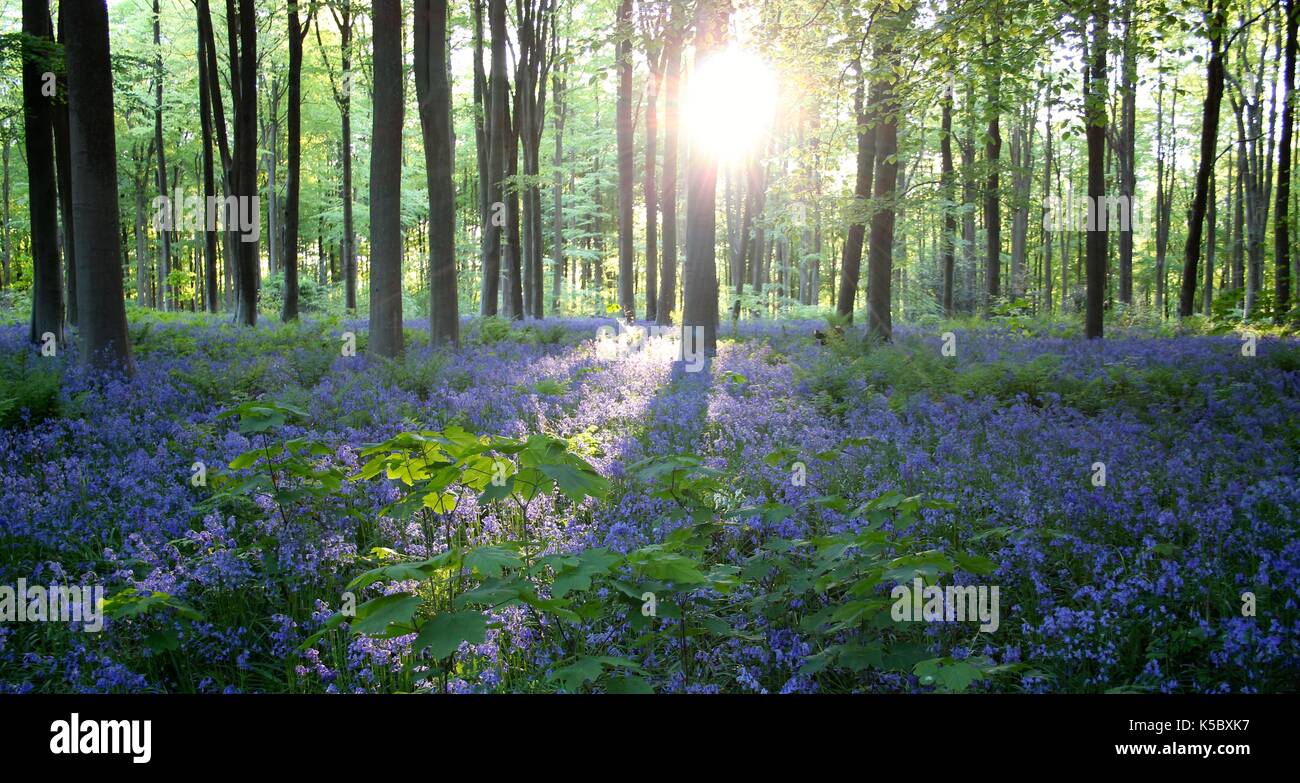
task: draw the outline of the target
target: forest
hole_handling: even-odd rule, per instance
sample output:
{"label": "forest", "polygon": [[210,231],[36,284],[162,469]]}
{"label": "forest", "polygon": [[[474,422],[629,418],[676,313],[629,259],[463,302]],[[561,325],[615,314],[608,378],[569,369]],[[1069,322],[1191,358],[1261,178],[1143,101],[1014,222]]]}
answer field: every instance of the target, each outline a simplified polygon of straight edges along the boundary
{"label": "forest", "polygon": [[1300,682],[1300,245],[1293,194],[1299,0],[0,0],[0,693],[815,693],[1046,692],[1239,693],[1294,691]]}

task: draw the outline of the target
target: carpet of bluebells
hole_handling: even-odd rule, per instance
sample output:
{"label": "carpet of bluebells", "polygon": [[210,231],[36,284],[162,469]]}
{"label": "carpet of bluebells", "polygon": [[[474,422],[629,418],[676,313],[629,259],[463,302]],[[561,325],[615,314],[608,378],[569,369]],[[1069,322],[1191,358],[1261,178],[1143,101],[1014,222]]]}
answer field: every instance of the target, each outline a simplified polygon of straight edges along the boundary
{"label": "carpet of bluebells", "polygon": [[[581,649],[657,692],[910,692],[931,690],[1285,692],[1300,686],[1300,354],[1295,340],[1263,339],[1249,357],[1235,335],[1164,337],[1112,330],[1103,342],[996,326],[956,332],[956,357],[942,357],[940,331],[901,327],[892,346],[869,347],[854,333],[821,345],[810,322],[761,322],[722,327],[718,354],[704,372],[687,373],[653,352],[598,357],[596,318],[512,326],[468,321],[459,352],[432,351],[422,324],[407,323],[407,356],[395,362],[365,355],[363,323],[326,322],[245,330],[213,319],[132,316],[137,374],[130,382],[81,369],[74,348],[54,359],[41,359],[21,326],[0,329],[0,526],[0,584],[104,584],[108,593],[158,596],[160,602],[109,618],[100,634],[65,623],[0,624],[0,692],[315,692],[615,690],[604,677],[555,677]],[[526,507],[526,527],[548,553],[633,552],[664,543],[684,522],[673,501],[630,467],[647,459],[684,455],[709,475],[710,511],[724,521],[698,554],[710,572],[736,575],[724,596],[713,581],[684,596],[682,606],[708,607],[708,620],[689,625],[670,613],[640,622],[635,606],[558,623],[535,606],[511,601],[491,610],[485,634],[454,647],[434,677],[422,677],[413,634],[364,634],[331,622],[352,579],[376,564],[375,557],[430,558],[446,548],[438,530],[386,510],[402,490],[397,480],[351,481],[284,506],[256,494],[242,506],[212,500],[235,458],[272,440],[307,438],[326,445],[312,459],[352,475],[364,467],[364,447],[409,431],[450,429],[522,439],[541,434],[563,439],[609,482],[602,496],[573,500],[555,492]],[[868,529],[863,503],[899,496],[925,498],[912,518],[885,521],[891,536],[905,523],[909,551],[948,552],[991,566],[974,575],[956,566],[944,579],[1000,586],[1001,625],[990,633],[969,622],[890,626],[888,608],[854,630],[829,633],[815,621],[845,595],[815,583],[774,609],[771,582],[748,564],[770,541],[796,548]],[[508,526],[468,492],[438,524],[474,530],[478,541],[503,541]],[[246,432],[226,410],[269,399],[306,413],[265,432]],[[843,652],[846,635],[889,639],[885,652],[856,659]],[[342,356],[338,335],[352,328],[362,339],[356,356]],[[402,588],[398,579],[363,586],[361,601]],[[592,603],[627,601],[605,585],[589,593]],[[968,674],[936,681],[918,661]],[[195,463],[203,463],[211,482],[195,482]]]}

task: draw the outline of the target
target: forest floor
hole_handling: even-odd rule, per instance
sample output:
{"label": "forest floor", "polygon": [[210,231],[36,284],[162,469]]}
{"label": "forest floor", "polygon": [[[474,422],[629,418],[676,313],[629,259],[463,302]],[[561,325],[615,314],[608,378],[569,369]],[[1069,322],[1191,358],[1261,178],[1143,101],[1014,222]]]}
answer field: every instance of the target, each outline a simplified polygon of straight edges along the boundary
{"label": "forest floor", "polygon": [[[406,358],[392,362],[365,355],[365,323],[315,322],[244,330],[213,318],[131,315],[137,376],[129,382],[80,369],[74,351],[44,360],[27,344],[25,326],[0,328],[0,585],[103,584],[110,597],[101,634],[63,623],[0,624],[0,691],[514,691],[805,692],[965,690],[1024,691],[1272,691],[1293,689],[1300,680],[1300,353],[1295,340],[1261,339],[1250,357],[1236,336],[1165,337],[1112,329],[1103,341],[1002,326],[954,330],[945,357],[943,329],[899,328],[892,346],[869,348],[853,332],[824,346],[813,339],[813,321],[724,324],[718,355],[704,372],[686,374],[654,350],[597,356],[598,319],[564,319],[525,325],[468,321],[460,352],[432,352],[423,324],[408,322]],[[980,587],[982,617],[930,622],[929,590],[901,609],[898,589],[924,585]],[[343,331],[359,337],[357,356],[342,356]],[[488,479],[503,458],[509,485]]]}

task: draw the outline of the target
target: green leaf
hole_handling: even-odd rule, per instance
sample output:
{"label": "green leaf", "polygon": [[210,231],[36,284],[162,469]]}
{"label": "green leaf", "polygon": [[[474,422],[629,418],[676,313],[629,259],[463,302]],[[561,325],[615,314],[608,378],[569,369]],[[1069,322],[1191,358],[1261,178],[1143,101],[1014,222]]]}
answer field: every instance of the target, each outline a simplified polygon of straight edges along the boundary
{"label": "green leaf", "polygon": [[611,694],[654,694],[654,689],[648,681],[641,677],[634,675],[610,678],[606,687],[607,692]]}
{"label": "green leaf", "polygon": [[484,546],[472,550],[465,555],[464,565],[484,577],[499,577],[506,568],[519,568],[522,563],[517,553],[502,546]]}
{"label": "green leaf", "polygon": [[588,497],[603,498],[608,493],[608,481],[593,469],[589,467],[580,467],[566,463],[543,464],[538,467],[545,475],[554,480],[564,494],[576,503]]}
{"label": "green leaf", "polygon": [[415,612],[423,601],[417,596],[405,592],[377,597],[357,606],[357,614],[352,623],[353,632],[371,635],[377,635],[387,632],[391,624],[409,625]]}
{"label": "green leaf", "polygon": [[426,622],[421,627],[414,646],[416,654],[427,648],[436,659],[446,658],[457,650],[462,642],[474,644],[482,643],[486,639],[487,618],[477,611],[471,610],[465,610],[457,612],[441,614]]}

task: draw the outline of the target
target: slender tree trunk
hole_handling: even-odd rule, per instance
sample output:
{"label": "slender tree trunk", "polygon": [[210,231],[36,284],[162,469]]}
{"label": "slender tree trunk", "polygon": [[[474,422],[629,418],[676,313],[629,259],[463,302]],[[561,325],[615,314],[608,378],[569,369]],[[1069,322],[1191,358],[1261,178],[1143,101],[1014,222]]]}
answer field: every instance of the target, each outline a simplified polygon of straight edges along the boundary
{"label": "slender tree trunk", "polygon": [[635,286],[634,273],[635,251],[633,240],[633,203],[634,163],[633,124],[631,98],[632,86],[632,0],[621,0],[617,20],[617,64],[619,77],[616,104],[616,134],[618,158],[619,222],[619,302],[623,318],[628,321],[635,320]]}
{"label": "slender tree trunk", "polygon": [[1195,184],[1195,192],[1189,218],[1189,226],[1184,252],[1183,270],[1178,313],[1180,317],[1187,317],[1193,313],[1204,220],[1208,196],[1209,173],[1217,154],[1217,140],[1220,109],[1225,77],[1221,41],[1225,17],[1222,7],[1216,9],[1214,0],[1208,0],[1207,17],[1210,27],[1208,35],[1211,49],[1206,75],[1206,95],[1203,106],[1199,160]]}
{"label": "slender tree trunk", "polygon": [[[153,40],[155,50],[154,69],[154,138],[156,151],[157,171],[156,183],[159,195],[165,199],[170,199],[166,167],[165,144],[163,134],[162,109],[163,80],[164,76],[160,34],[160,16],[158,0],[153,0],[152,10]],[[171,242],[170,231],[161,227],[158,232],[160,250],[159,262],[157,270],[158,301],[159,309],[166,310],[173,308],[172,295],[167,280],[171,270]]]}
{"label": "slender tree trunk", "polygon": [[1092,16],[1093,28],[1090,63],[1085,98],[1088,179],[1087,190],[1093,219],[1089,222],[1086,241],[1086,291],[1085,336],[1090,339],[1101,338],[1103,334],[1103,310],[1108,249],[1108,235],[1105,223],[1105,155],[1107,119],[1106,107],[1107,77],[1106,73],[1107,31],[1109,20],[1109,0],[1096,0]]}
{"label": "slender tree trunk", "polygon": [[553,165],[554,171],[552,216],[553,220],[552,259],[552,296],[551,309],[554,314],[559,315],[561,307],[561,291],[563,268],[565,256],[564,230],[563,191],[564,172],[563,168],[564,156],[565,85],[561,73],[557,71],[553,76],[554,112],[554,152]]}
{"label": "slender tree trunk", "polygon": [[82,3],[66,20],[69,122],[76,256],[78,264],[81,361],[98,368],[134,372],[123,297],[114,112],[107,4],[103,0]]}
{"label": "slender tree trunk", "polygon": [[[22,82],[24,115],[24,133],[29,185],[28,204],[33,272],[32,303],[29,340],[40,345],[46,332],[54,335],[58,345],[64,345],[62,293],[58,235],[51,94],[46,94],[44,74],[53,70],[54,47],[47,0],[23,0]],[[118,253],[114,252],[107,260],[117,261]],[[111,198],[116,209],[116,190]]]}
{"label": "slender tree trunk", "polygon": [[942,305],[946,316],[951,317],[955,314],[953,297],[954,287],[956,229],[956,219],[954,209],[955,197],[955,178],[952,148],[952,111],[954,95],[953,87],[950,83],[945,90],[942,101],[941,140],[943,219],[943,229],[944,233],[942,267]]}
{"label": "slender tree trunk", "polygon": [[[206,43],[201,29],[199,30],[197,51],[199,80],[202,157],[202,175],[204,204],[211,203],[216,196],[212,130],[212,99],[207,71]],[[217,234],[215,225],[205,225],[203,230],[204,244],[204,297],[205,309],[210,313],[216,313],[218,308],[217,257]]]}
{"label": "slender tree trunk", "polygon": [[660,76],[657,62],[651,64],[647,85],[645,116],[646,120],[644,166],[644,183],[646,239],[646,319],[652,321],[657,320],[657,271],[658,259],[657,236],[657,200],[656,179],[658,123],[657,111]]}
{"label": "slender tree trunk", "polygon": [[875,143],[876,137],[874,128],[868,127],[869,111],[873,111],[878,98],[873,90],[871,110],[864,103],[866,76],[862,65],[859,60],[855,63],[858,79],[854,99],[854,113],[857,125],[857,144],[856,175],[852,217],[842,253],[837,308],[837,315],[851,323],[860,275],[862,249],[865,232],[867,206],[872,190],[873,167],[876,159]]}
{"label": "slender tree trunk", "polygon": [[505,0],[488,0],[489,30],[491,37],[491,72],[488,87],[488,126],[486,130],[489,145],[484,242],[482,263],[481,316],[497,315],[499,294],[505,210],[502,182],[506,168],[507,105]]}
{"label": "slender tree trunk", "polygon": [[1119,226],[1120,278],[1120,301],[1128,305],[1132,304],[1133,243],[1134,198],[1136,190],[1136,104],[1137,82],[1137,37],[1135,32],[1134,3],[1124,3],[1124,35],[1123,44],[1121,119],[1118,162],[1120,194],[1129,218],[1128,225]]}
{"label": "slender tree trunk", "polygon": [[[987,135],[985,153],[988,170],[986,182],[984,211],[986,235],[987,293],[986,308],[991,307],[1000,294],[1001,230],[999,174],[1002,139],[1000,133],[1000,108],[1002,48],[1000,31],[995,30],[991,41],[990,72],[987,78],[988,104],[986,108],[987,120]],[[995,14],[994,24],[999,20]]]}
{"label": "slender tree trunk", "polygon": [[[245,205],[250,212],[256,208],[257,178],[257,72],[255,0],[239,0],[238,19],[239,45],[238,89],[235,118],[235,145],[236,193],[241,205]],[[256,324],[260,269],[259,258],[260,237],[241,233],[236,244],[237,274],[237,320],[244,325],[252,326]]]}
{"label": "slender tree trunk", "polygon": [[1294,96],[1297,43],[1298,10],[1294,0],[1285,0],[1286,28],[1286,42],[1283,79],[1284,87],[1284,103],[1277,172],[1277,186],[1274,216],[1275,233],[1274,241],[1275,303],[1275,316],[1278,321],[1282,320],[1290,308],[1290,289],[1291,259],[1290,236],[1290,184],[1295,104]]}
{"label": "slender tree trunk", "polygon": [[[289,23],[288,30],[289,64],[287,92],[287,159],[284,234],[284,297],[281,316],[284,322],[296,320],[299,314],[299,249],[301,162],[301,91],[303,44],[307,31],[299,19],[298,0],[288,0]],[[215,267],[211,273],[215,283]],[[215,296],[211,299],[215,307]]]}
{"label": "slender tree trunk", "polygon": [[[68,115],[65,90],[63,97],[52,105],[59,211],[62,222],[62,243],[66,289],[64,297],[66,321],[73,326],[78,325],[77,286],[75,255],[75,223],[72,213],[69,134]],[[57,40],[61,47],[65,43],[63,14],[61,5],[57,31]],[[66,68],[61,75],[66,87]]]}
{"label": "slender tree trunk", "polygon": [[671,11],[666,34],[664,53],[664,152],[660,202],[662,206],[663,243],[662,252],[662,272],[660,276],[660,290],[656,305],[656,322],[660,325],[670,325],[676,305],[677,271],[677,170],[678,166],[680,65],[681,59],[682,35],[678,4],[674,3]]}
{"label": "slender tree trunk", "polygon": [[455,205],[453,180],[454,152],[451,118],[451,91],[447,62],[448,0],[416,0],[414,38],[417,100],[422,128],[429,207],[429,273],[431,341],[435,345],[457,346],[459,342],[458,292],[455,251]]}

